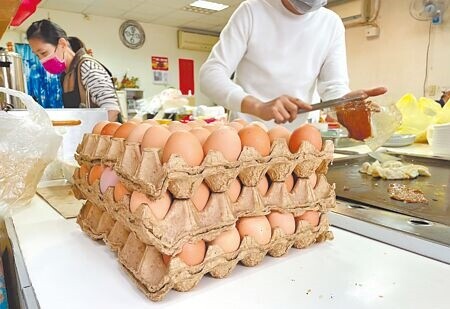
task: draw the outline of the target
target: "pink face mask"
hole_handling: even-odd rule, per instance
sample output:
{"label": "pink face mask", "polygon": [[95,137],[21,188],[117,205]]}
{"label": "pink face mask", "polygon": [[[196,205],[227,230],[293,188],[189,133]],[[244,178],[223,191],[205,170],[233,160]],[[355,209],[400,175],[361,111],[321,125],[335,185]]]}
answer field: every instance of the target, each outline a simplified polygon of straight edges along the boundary
{"label": "pink face mask", "polygon": [[52,74],[59,74],[66,70],[66,66],[65,61],[58,58],[56,54],[56,49],[55,52],[52,54],[40,60],[41,63],[46,71]]}

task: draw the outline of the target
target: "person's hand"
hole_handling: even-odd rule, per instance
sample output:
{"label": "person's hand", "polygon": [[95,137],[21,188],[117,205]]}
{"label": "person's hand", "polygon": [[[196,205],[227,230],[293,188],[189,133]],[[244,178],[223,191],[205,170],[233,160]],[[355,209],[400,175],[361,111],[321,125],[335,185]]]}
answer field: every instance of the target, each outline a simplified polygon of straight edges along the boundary
{"label": "person's hand", "polygon": [[241,105],[241,112],[251,114],[263,120],[274,120],[278,124],[282,123],[291,122],[295,120],[298,114],[299,110],[311,110],[312,106],[304,102],[297,98],[292,97],[287,95],[283,95],[268,102],[263,102],[251,96],[247,96],[243,101]]}
{"label": "person's hand", "polygon": [[385,94],[387,92],[387,88],[385,87],[379,87],[375,88],[362,90],[359,90],[353,91],[345,95],[344,98],[355,96],[361,96],[365,98],[366,99],[370,97],[373,97]]}

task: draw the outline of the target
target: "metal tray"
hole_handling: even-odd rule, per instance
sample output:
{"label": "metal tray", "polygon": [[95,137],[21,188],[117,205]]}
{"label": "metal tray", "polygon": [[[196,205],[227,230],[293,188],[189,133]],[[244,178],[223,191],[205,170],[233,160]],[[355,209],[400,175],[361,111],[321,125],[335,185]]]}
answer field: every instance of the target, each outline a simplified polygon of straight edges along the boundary
{"label": "metal tray", "polygon": [[[346,158],[336,159],[330,169],[327,178],[332,183],[336,183],[336,193],[337,197],[343,200],[359,203],[384,209],[450,226],[450,166],[449,162],[435,159],[422,158],[404,155],[399,156],[402,160],[402,162],[413,163],[427,166],[432,176],[428,177],[421,176],[412,180],[386,180],[374,178],[368,175],[359,172],[361,165],[365,162],[371,162],[375,161],[367,155],[359,155]],[[390,183],[402,183],[422,190],[429,201],[429,204],[411,204],[391,199],[388,194],[387,190]]]}

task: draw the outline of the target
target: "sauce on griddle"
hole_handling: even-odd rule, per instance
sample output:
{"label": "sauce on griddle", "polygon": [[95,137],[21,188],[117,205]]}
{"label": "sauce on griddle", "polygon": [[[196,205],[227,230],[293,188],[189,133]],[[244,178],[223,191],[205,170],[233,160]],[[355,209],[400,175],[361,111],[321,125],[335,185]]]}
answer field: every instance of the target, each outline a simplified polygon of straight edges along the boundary
{"label": "sauce on griddle", "polygon": [[409,203],[428,203],[428,201],[424,194],[420,189],[416,189],[408,187],[405,185],[399,184],[393,183],[395,184],[390,184],[388,188],[388,191],[390,198],[397,200],[402,201]]}

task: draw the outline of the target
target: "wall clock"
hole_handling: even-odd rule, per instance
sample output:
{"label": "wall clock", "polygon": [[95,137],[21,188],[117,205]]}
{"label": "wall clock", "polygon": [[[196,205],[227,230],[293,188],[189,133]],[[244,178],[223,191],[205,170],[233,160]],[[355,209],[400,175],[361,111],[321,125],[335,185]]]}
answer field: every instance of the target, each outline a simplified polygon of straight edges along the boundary
{"label": "wall clock", "polygon": [[128,21],[123,22],[119,30],[119,35],[121,40],[123,44],[129,48],[133,49],[137,49],[142,47],[145,41],[145,33],[143,29],[140,24],[135,21],[131,20],[126,20]]}

